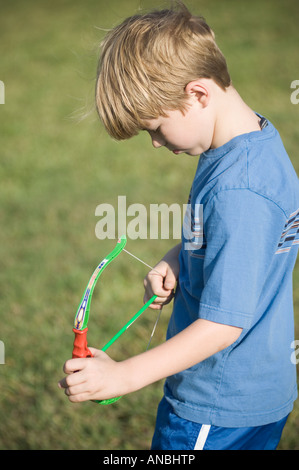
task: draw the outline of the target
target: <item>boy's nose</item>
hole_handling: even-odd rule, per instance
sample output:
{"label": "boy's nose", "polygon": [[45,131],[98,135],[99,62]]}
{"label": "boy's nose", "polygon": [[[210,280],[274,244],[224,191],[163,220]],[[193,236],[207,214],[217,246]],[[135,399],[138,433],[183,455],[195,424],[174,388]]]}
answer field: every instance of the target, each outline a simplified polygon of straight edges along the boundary
{"label": "boy's nose", "polygon": [[163,144],[159,141],[153,138],[152,139],[152,144],[154,147],[155,148],[160,148],[162,145]]}
{"label": "boy's nose", "polygon": [[163,136],[158,132],[153,131],[149,130],[148,132],[150,136],[152,141],[152,146],[153,144],[154,148],[159,148],[162,146],[166,145],[166,142]]}
{"label": "boy's nose", "polygon": [[161,136],[153,135],[151,133],[152,145],[156,148],[160,148],[160,147],[165,145],[166,143],[166,142]]}

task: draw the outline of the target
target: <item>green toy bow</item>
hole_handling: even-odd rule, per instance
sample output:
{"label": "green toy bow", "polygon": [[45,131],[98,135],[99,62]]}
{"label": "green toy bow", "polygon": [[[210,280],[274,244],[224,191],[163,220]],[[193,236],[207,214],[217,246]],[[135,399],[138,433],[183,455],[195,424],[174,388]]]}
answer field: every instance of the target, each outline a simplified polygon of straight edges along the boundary
{"label": "green toy bow", "polygon": [[[74,326],[73,330],[75,334],[74,346],[72,356],[74,358],[79,358],[92,357],[92,354],[87,346],[87,333],[88,329],[87,326],[89,318],[90,308],[93,293],[96,283],[103,271],[121,252],[124,248],[127,240],[125,236],[122,236],[118,241],[113,251],[106,256],[97,267],[93,273],[89,281],[82,297],[74,319]],[[141,309],[123,326],[102,349],[102,351],[106,351],[133,323],[153,302],[157,296],[155,295],[145,303]],[[113,403],[122,397],[116,397],[111,399],[96,401],[98,403],[104,405]]]}

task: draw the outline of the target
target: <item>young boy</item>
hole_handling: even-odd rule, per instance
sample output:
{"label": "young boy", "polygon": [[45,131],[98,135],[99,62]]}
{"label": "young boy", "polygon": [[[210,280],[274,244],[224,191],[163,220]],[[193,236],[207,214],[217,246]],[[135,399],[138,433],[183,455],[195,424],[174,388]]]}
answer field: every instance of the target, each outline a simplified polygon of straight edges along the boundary
{"label": "young boy", "polygon": [[297,396],[296,369],[290,358],[294,336],[292,290],[292,274],[298,247],[299,194],[297,177],[276,130],[270,122],[254,112],[246,105],[232,85],[225,60],[215,41],[214,34],[202,18],[193,16],[182,4],[178,10],[162,10],[129,18],[109,33],[103,43],[96,89],[96,101],[99,114],[109,134],[117,140],[130,138],[143,129],[150,134],[154,148],[164,146],[176,154],[185,153],[200,157],[189,197],[189,209],[185,217],[181,244],[171,249],[156,267],[161,276],[155,271],[149,273],[145,281],[145,301],[154,294],[158,296],[152,307],[158,309],[172,300],[175,291],[173,312],[169,323],[166,342],[144,353],[117,363],[103,352],[92,348],[93,358],[68,360],[63,368],[68,376],[59,383],[73,403],[93,399],[99,400],[126,394],[166,377],[165,394],[159,406],[152,449],[276,449],[288,415]]}

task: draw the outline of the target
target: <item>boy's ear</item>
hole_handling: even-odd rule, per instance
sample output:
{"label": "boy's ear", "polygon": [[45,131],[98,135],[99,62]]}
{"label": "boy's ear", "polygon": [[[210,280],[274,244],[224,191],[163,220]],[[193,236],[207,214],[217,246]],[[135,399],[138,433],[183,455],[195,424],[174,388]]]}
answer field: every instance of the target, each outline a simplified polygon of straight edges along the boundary
{"label": "boy's ear", "polygon": [[208,83],[204,80],[197,80],[189,82],[185,88],[185,92],[191,96],[195,98],[201,103],[202,107],[206,107],[208,105],[210,98],[210,89]]}

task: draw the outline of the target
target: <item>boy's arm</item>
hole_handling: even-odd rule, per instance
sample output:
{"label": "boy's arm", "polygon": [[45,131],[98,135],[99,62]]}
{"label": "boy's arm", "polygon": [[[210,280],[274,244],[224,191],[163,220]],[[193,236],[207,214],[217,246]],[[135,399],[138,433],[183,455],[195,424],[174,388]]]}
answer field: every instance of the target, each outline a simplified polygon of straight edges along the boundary
{"label": "boy's arm", "polygon": [[65,393],[69,396],[69,400],[73,402],[108,399],[116,396],[128,394],[166,377],[172,375],[192,366],[236,342],[243,329],[199,319],[184,330],[164,343],[148,351],[120,362],[113,361],[105,352],[90,348],[95,357],[86,359],[71,359],[65,363],[64,372],[69,375],[58,383],[61,388],[66,388]]}
{"label": "boy's arm", "polygon": [[198,363],[229,346],[237,340],[243,329],[199,319],[183,331],[157,347],[143,353],[139,355],[123,361],[122,365],[126,371],[128,392],[135,391],[156,381],[167,377],[193,366]]}

